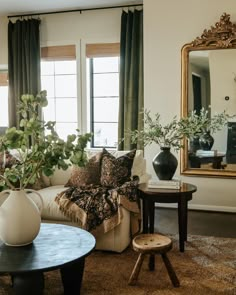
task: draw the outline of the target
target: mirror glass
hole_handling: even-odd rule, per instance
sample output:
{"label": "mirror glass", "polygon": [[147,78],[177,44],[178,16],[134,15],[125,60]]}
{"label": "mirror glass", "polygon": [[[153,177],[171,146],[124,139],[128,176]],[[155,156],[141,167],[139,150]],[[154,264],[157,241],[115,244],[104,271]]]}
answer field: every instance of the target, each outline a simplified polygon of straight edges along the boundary
{"label": "mirror glass", "polygon": [[[221,17],[219,22],[212,26],[210,30],[204,30],[202,36],[197,38],[192,42],[184,45],[182,49],[182,116],[185,117],[194,109],[198,115],[202,108],[208,110],[209,116],[225,111],[231,116],[236,114],[236,25],[231,23],[229,14],[224,13]],[[227,124],[219,131],[212,134],[214,141],[213,145],[210,151],[203,151],[201,147],[196,148],[193,153],[188,139],[184,143],[184,148],[181,152],[181,174],[187,175],[191,175],[227,177],[236,177],[236,118],[229,120]]]}

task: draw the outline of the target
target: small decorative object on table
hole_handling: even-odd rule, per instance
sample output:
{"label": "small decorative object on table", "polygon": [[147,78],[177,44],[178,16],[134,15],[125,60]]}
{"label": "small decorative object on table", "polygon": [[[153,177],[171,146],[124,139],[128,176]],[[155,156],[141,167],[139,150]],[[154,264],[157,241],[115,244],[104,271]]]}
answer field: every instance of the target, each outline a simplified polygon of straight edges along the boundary
{"label": "small decorative object on table", "polygon": [[10,188],[10,190],[4,191],[0,194],[10,194],[7,199],[3,202],[0,212],[0,237],[7,245],[18,246],[28,244],[32,242],[39,232],[41,220],[39,210],[30,197],[29,198],[26,194],[35,183],[41,179],[42,175],[50,176],[54,171],[56,167],[66,170],[69,164],[65,161],[68,159],[74,164],[84,166],[87,161],[86,154],[84,150],[92,134],[78,135],[68,135],[67,141],[62,140],[58,135],[54,129],[55,123],[50,121],[46,123],[39,118],[38,109],[47,105],[46,91],[42,91],[36,96],[29,94],[22,95],[19,105],[19,115],[21,119],[20,124],[20,130],[14,127],[6,129],[5,135],[0,136],[0,150],[3,154],[10,153],[14,154],[15,159],[12,163],[11,167],[5,168],[2,174],[0,174],[0,187],[3,189]]}
{"label": "small decorative object on table", "polygon": [[161,152],[157,154],[154,158],[152,163],[153,165],[153,167],[157,176],[160,180],[168,180],[172,179],[173,175],[174,175],[178,165],[178,161],[176,157],[170,152],[170,147],[161,147]]}
{"label": "small decorative object on table", "polygon": [[181,180],[177,179],[167,180],[156,180],[151,179],[148,183],[148,188],[155,188],[172,189],[180,189],[181,187]]}

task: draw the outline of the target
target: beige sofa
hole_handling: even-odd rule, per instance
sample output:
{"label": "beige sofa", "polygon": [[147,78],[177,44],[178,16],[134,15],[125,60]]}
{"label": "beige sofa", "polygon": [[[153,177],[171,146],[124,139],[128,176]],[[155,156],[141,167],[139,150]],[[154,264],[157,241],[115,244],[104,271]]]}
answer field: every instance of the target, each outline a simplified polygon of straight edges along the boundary
{"label": "beige sofa", "polygon": [[[41,215],[42,222],[57,223],[66,224],[76,226],[78,226],[78,224],[71,222],[69,218],[64,215],[59,209],[57,204],[54,200],[57,194],[61,192],[66,189],[64,186],[67,182],[70,177],[72,168],[71,166],[65,171],[57,169],[54,174],[50,177],[49,182],[49,186],[45,188],[38,191],[42,197],[44,204]],[[96,242],[96,249],[103,250],[113,251],[118,252],[122,252],[129,244],[131,239],[130,234],[130,212],[122,207],[121,212],[123,216],[121,223],[113,229],[97,237]],[[150,177],[146,172],[146,163],[143,157],[143,151],[137,149],[132,169],[132,176],[135,175],[139,176],[140,182],[141,183],[147,182]],[[113,151],[114,156],[118,157],[128,152],[126,151]],[[89,151],[89,155],[91,156],[97,151]],[[36,199],[38,198],[32,197]]]}

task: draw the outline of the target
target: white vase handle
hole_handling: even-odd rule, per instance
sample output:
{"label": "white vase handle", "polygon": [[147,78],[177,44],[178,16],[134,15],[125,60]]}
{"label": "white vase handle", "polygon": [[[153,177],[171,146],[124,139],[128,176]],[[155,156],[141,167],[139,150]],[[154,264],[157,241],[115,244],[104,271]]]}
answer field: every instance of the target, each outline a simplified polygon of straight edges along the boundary
{"label": "white vase handle", "polygon": [[44,205],[43,199],[41,195],[35,190],[31,189],[25,189],[25,191],[26,193],[31,192],[29,193],[34,193],[39,196],[39,197],[41,201],[41,208],[39,208],[40,213],[42,213],[42,212]]}
{"label": "white vase handle", "polygon": [[4,194],[9,193],[10,195],[11,190],[2,190],[4,191],[0,192],[0,199]]}
{"label": "white vase handle", "polygon": [[[2,197],[6,194],[10,194],[11,190],[2,190],[4,191],[0,192],[0,200],[1,198]],[[0,203],[0,207],[1,205],[1,204],[5,201],[1,202]]]}

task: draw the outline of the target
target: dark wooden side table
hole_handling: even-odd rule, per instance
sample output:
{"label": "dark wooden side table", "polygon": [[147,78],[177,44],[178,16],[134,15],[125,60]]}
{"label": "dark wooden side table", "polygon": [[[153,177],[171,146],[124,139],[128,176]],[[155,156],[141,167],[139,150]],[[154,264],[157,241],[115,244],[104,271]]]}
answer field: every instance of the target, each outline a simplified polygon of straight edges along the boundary
{"label": "dark wooden side table", "polygon": [[7,273],[12,276],[13,289],[13,293],[19,295],[43,295],[44,281],[43,273],[51,270],[60,269],[62,281],[64,288],[64,294],[71,295],[79,295],[82,281],[85,259],[95,247],[96,242],[92,234],[79,228],[60,224],[47,224],[42,223],[39,234],[32,244],[20,247],[7,246],[0,241],[0,273]]}
{"label": "dark wooden side table", "polygon": [[189,160],[191,169],[192,168],[201,168],[201,164],[205,164],[212,163],[212,168],[215,169],[223,169],[222,162],[225,155],[224,153],[213,156],[198,156],[191,154],[189,154]]}
{"label": "dark wooden side table", "polygon": [[197,191],[197,186],[187,183],[182,183],[181,188],[179,189],[160,189],[148,188],[146,184],[141,184],[139,187],[139,195],[143,202],[143,233],[154,233],[154,219],[155,215],[154,211],[156,202],[161,203],[178,203],[178,215],[179,237],[179,248],[181,252],[184,252],[185,241],[187,241],[187,233],[188,203],[192,198],[192,194]]}

